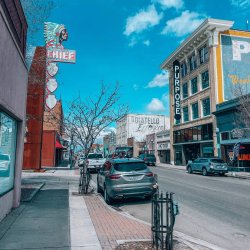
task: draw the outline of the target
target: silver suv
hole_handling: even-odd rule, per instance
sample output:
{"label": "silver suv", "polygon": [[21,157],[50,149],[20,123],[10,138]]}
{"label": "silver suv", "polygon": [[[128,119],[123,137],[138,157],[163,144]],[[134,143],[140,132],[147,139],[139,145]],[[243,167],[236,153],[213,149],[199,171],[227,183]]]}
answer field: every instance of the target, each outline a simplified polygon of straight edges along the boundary
{"label": "silver suv", "polygon": [[209,174],[213,174],[217,173],[221,175],[226,175],[224,174],[228,172],[228,167],[227,165],[222,159],[218,158],[198,158],[191,162],[188,163],[186,168],[187,168],[188,173],[196,172],[200,172],[205,176]]}
{"label": "silver suv", "polygon": [[134,158],[121,158],[117,159],[108,159],[100,170],[97,177],[97,192],[103,192],[105,201],[109,204],[115,199],[118,199],[130,197],[142,197],[150,199],[156,190],[158,186],[154,175],[149,169],[143,160]]}

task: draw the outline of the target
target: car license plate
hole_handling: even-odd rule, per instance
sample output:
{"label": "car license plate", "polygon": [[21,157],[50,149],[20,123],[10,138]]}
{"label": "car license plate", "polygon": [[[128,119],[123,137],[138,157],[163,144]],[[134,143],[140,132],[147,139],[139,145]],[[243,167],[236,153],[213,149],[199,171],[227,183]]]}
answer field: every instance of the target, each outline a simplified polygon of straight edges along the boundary
{"label": "car license plate", "polygon": [[140,179],[140,176],[131,176],[127,177],[129,181],[135,181]]}

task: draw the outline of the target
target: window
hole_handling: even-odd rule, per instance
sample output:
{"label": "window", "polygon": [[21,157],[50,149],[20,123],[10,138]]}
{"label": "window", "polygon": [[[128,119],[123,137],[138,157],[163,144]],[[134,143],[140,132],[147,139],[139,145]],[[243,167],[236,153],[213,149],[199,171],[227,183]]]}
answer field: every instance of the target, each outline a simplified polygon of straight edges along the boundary
{"label": "window", "polygon": [[188,96],[188,83],[187,82],[183,84],[182,87],[182,95],[183,99],[187,98]]}
{"label": "window", "polygon": [[183,110],[183,121],[185,122],[189,121],[189,118],[188,107],[184,107]]}
{"label": "window", "polygon": [[191,93],[194,94],[198,92],[197,79],[197,77],[196,77],[192,79],[191,82]]}
{"label": "window", "polygon": [[145,170],[147,169],[147,167],[145,163],[137,162],[128,162],[130,163],[124,162],[126,163],[118,163],[114,164],[114,168],[116,171],[123,172],[129,172]]}
{"label": "window", "polygon": [[186,62],[185,62],[181,64],[181,76],[184,77],[187,75],[187,66]]}
{"label": "window", "polygon": [[189,58],[189,63],[190,71],[194,70],[194,68],[195,70],[197,66],[195,54],[191,54],[193,55]]}
{"label": "window", "polygon": [[208,87],[209,87],[209,75],[208,71],[206,71],[202,73],[201,76],[202,85],[202,89],[204,89]]}
{"label": "window", "polygon": [[231,138],[229,136],[230,132],[221,132],[221,140],[228,140]]}
{"label": "window", "polygon": [[15,161],[16,139],[16,121],[10,117],[1,112],[0,113],[0,195],[7,192],[13,188],[14,182],[14,175]]}
{"label": "window", "polygon": [[193,104],[192,105],[192,118],[193,120],[198,118],[199,114],[198,116],[198,102]]}
{"label": "window", "polygon": [[208,50],[207,46],[205,46],[199,50],[199,54],[200,64],[202,64],[208,60]]}
{"label": "window", "polygon": [[208,98],[203,100],[202,101],[203,115],[203,116],[207,116],[210,115],[210,98]]}
{"label": "window", "polygon": [[177,125],[180,124],[180,120],[175,120],[175,124]]}

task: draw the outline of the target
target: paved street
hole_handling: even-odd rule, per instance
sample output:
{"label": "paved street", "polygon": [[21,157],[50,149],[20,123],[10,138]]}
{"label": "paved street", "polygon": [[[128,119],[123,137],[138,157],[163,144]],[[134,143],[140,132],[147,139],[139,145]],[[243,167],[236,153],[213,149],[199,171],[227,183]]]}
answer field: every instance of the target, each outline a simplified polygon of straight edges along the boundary
{"label": "paved street", "polygon": [[[169,191],[175,193],[175,199],[179,202],[180,213],[176,221],[175,230],[206,241],[226,249],[249,249],[250,241],[250,209],[250,198],[249,194],[250,186],[250,181],[228,177],[212,176],[205,177],[198,174],[188,175],[186,171],[159,167],[151,169],[158,175],[160,190],[164,192]],[[126,201],[126,203],[118,203],[117,205],[134,216],[145,221],[150,222],[150,202],[138,201]]]}

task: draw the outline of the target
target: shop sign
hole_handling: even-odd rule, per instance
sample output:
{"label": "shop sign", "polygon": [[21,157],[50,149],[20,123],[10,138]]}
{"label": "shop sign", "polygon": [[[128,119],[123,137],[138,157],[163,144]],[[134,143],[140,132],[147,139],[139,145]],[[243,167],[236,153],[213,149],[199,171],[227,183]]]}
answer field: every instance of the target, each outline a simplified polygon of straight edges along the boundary
{"label": "shop sign", "polygon": [[173,62],[173,66],[174,82],[174,117],[176,120],[180,120],[181,118],[181,108],[180,101],[181,103],[180,88],[180,64],[178,60],[177,60]]}
{"label": "shop sign", "polygon": [[239,154],[238,159],[240,161],[250,161],[250,154]]}
{"label": "shop sign", "polygon": [[63,42],[68,40],[68,33],[66,28],[63,24],[59,24],[50,22],[45,22],[44,31],[44,35],[46,46],[46,60],[47,64],[46,71],[46,91],[45,96],[46,96],[45,100],[46,108],[49,109],[53,109],[58,101],[53,93],[57,88],[58,85],[55,78],[52,78],[58,73],[58,65],[54,62],[75,63],[76,59],[76,52],[73,50],[68,50],[64,49]]}
{"label": "shop sign", "polygon": [[53,61],[56,62],[73,63],[77,62],[76,61],[76,54],[75,50],[67,50],[53,49],[48,48],[47,51],[47,60]]}

